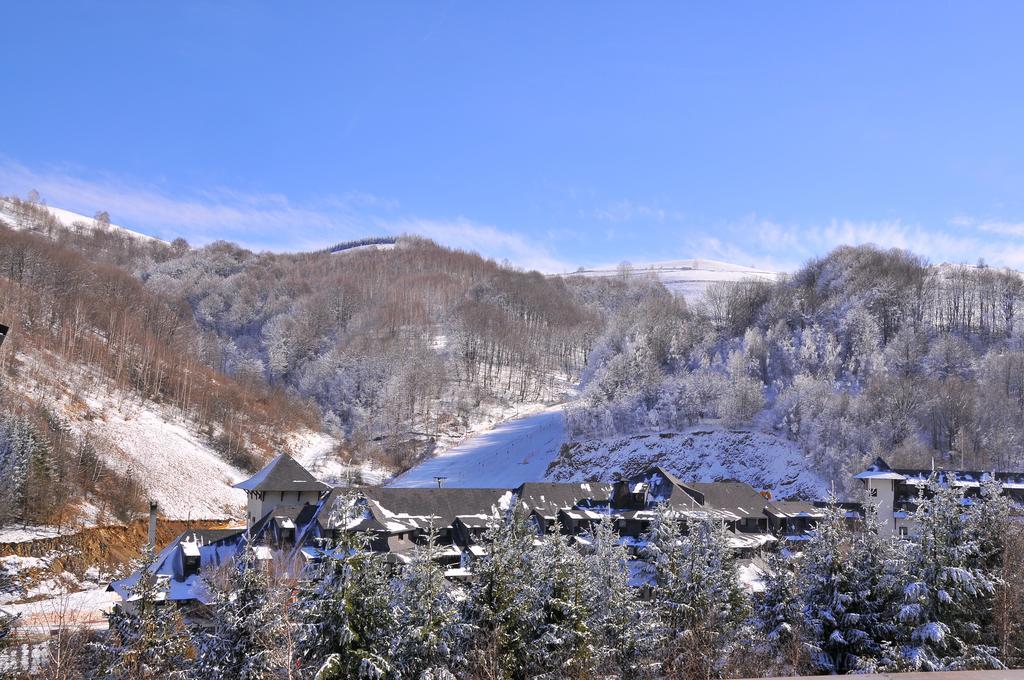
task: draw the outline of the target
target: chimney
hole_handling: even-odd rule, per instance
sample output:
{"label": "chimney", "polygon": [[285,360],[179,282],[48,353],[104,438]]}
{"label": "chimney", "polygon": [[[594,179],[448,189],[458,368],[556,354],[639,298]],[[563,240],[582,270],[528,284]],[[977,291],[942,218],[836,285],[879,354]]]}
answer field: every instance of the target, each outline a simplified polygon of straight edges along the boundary
{"label": "chimney", "polygon": [[156,545],[157,515],[157,503],[154,501],[150,501],[149,510],[148,543],[151,549],[155,551]]}

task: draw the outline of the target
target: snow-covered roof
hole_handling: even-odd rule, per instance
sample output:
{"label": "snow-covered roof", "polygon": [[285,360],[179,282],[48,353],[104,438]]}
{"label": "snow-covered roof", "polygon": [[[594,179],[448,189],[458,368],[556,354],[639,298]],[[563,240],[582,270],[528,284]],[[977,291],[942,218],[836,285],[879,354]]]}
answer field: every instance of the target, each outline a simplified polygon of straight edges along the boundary
{"label": "snow-covered roof", "polygon": [[234,485],[234,488],[242,489],[248,491],[328,491],[331,487],[318,480],[302,466],[287,454],[282,453],[276,457],[262,469],[250,478]]}

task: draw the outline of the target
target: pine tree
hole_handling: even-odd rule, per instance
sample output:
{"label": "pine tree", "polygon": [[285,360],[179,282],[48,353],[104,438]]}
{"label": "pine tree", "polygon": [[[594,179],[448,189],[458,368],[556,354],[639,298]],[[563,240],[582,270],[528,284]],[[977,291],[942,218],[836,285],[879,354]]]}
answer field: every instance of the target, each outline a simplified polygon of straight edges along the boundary
{"label": "pine tree", "polygon": [[865,498],[863,525],[852,537],[851,560],[856,595],[849,610],[860,616],[858,627],[865,632],[858,654],[860,670],[881,671],[895,671],[903,669],[905,664],[899,651],[908,634],[898,617],[906,584],[910,581],[907,542],[893,536],[884,536],[876,504]]}
{"label": "pine tree", "polygon": [[323,546],[321,560],[310,567],[299,586],[293,611],[299,630],[299,653],[303,667],[317,668],[316,677],[320,680],[355,677],[382,677],[391,671],[390,644],[395,634],[396,618],[392,607],[390,573],[382,555],[368,551],[368,539],[365,535],[342,532],[338,544]]}
{"label": "pine tree", "polygon": [[131,588],[128,602],[115,608],[108,616],[108,632],[95,646],[104,677],[129,679],[146,678],[188,678],[190,669],[192,650],[191,642],[182,618],[174,604],[165,601],[166,593],[160,591],[158,577],[151,571],[156,557],[148,544],[134,565],[133,573],[139,574],[139,579]]}
{"label": "pine tree", "polygon": [[591,577],[595,581],[596,595],[595,619],[603,637],[598,654],[602,669],[622,677],[641,678],[648,676],[652,670],[654,627],[653,618],[639,600],[639,593],[630,584],[629,557],[612,525],[612,520],[599,522],[592,534],[593,553],[588,559]]}
{"label": "pine tree", "polygon": [[722,521],[709,517],[690,520],[688,533],[684,534],[681,518],[672,510],[662,507],[657,512],[646,540],[646,553],[652,564],[656,585],[654,599],[660,618],[660,635],[666,672],[670,677],[705,678],[717,677],[722,673],[737,641],[739,630],[747,615],[746,600],[741,588],[734,556],[728,544],[728,533]]}
{"label": "pine tree", "polygon": [[532,644],[537,638],[541,607],[540,592],[536,582],[538,567],[535,562],[534,543],[537,539],[536,527],[517,503],[501,517],[496,517],[484,536],[487,554],[473,563],[474,579],[465,607],[464,618],[471,626],[471,669],[478,675],[492,678],[515,679],[531,677]]}
{"label": "pine tree", "polygon": [[843,674],[859,668],[868,635],[861,626],[861,616],[856,610],[858,591],[857,575],[850,560],[851,538],[845,522],[845,514],[832,497],[802,558],[800,587],[806,627],[809,636],[808,647],[813,662],[821,672]]}
{"label": "pine tree", "polygon": [[990,476],[981,483],[978,498],[973,500],[967,528],[968,534],[976,544],[975,566],[994,573],[1003,567],[1003,557],[1006,547],[1006,537],[1016,529],[1010,520],[1014,511],[1011,500],[1003,493],[1002,484]]}
{"label": "pine tree", "polygon": [[211,605],[211,627],[198,633],[198,654],[197,664],[200,676],[205,679],[216,680],[235,678],[242,680],[259,680],[273,677],[287,662],[281,658],[282,641],[286,633],[287,619],[283,616],[280,597],[271,584],[266,568],[258,562],[251,547],[247,546],[243,553],[235,563],[229,566],[226,584],[207,583],[214,595]]}
{"label": "pine tree", "polygon": [[411,561],[397,579],[394,598],[397,615],[396,635],[392,647],[394,651],[393,665],[395,672],[405,678],[429,678],[433,680],[453,680],[463,660],[462,653],[464,631],[460,621],[458,607],[452,588],[445,580],[443,571],[436,562],[435,532],[430,529],[426,545],[413,551]]}
{"label": "pine tree", "polygon": [[900,621],[911,628],[908,656],[915,668],[931,671],[969,669],[1002,668],[993,646],[984,643],[982,622],[987,615],[986,604],[995,591],[995,581],[981,566],[981,543],[966,518],[963,491],[951,484],[943,484],[934,476],[919,499],[914,517],[917,527],[911,558],[912,579],[905,589],[904,602],[899,615]]}
{"label": "pine tree", "polygon": [[589,573],[583,555],[569,543],[569,538],[559,532],[557,525],[555,531],[544,536],[534,550],[541,604],[537,639],[533,649],[535,676],[554,678],[591,678],[598,661],[599,632],[595,616],[597,594],[594,582]]}
{"label": "pine tree", "polygon": [[19,516],[24,506],[25,487],[33,467],[33,461],[38,459],[36,452],[39,447],[39,439],[28,420],[22,416],[9,416],[0,418],[0,491],[4,498],[4,504],[16,511]]}
{"label": "pine tree", "polygon": [[759,658],[763,659],[774,675],[800,675],[806,668],[808,660],[804,643],[803,614],[800,597],[798,576],[791,563],[776,551],[768,556],[764,590],[754,601],[751,625],[756,641]]}

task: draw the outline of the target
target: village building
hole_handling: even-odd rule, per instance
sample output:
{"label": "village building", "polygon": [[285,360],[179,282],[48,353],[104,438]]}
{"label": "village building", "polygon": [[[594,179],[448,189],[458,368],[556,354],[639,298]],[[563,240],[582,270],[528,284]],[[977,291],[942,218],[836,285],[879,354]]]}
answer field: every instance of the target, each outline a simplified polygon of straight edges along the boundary
{"label": "village building", "polygon": [[942,484],[947,484],[964,489],[964,503],[971,503],[980,493],[982,484],[990,480],[999,481],[1003,495],[1009,496],[1019,507],[1024,507],[1024,473],[971,471],[939,469],[903,468],[893,469],[882,457],[878,457],[868,468],[854,476],[862,481],[867,500],[876,505],[882,530],[886,535],[911,536],[914,526],[913,515],[922,494],[927,494],[930,480],[934,479]]}
{"label": "village building", "polygon": [[[610,521],[635,560],[639,558],[642,539],[659,507],[667,505],[683,523],[708,518],[723,522],[729,530],[729,542],[749,574],[763,573],[762,551],[779,540],[801,540],[822,512],[811,503],[771,500],[769,495],[740,482],[685,482],[659,466],[634,477],[610,482],[527,482],[515,488],[442,488],[328,487],[289,456],[282,453],[253,476],[234,485],[247,493],[246,526],[227,530],[185,532],[158,553],[147,577],[156,579],[165,599],[183,605],[193,618],[200,618],[209,595],[201,574],[233,560],[249,547],[260,561],[278,560],[284,569],[299,573],[306,564],[317,561],[348,532],[368,536],[368,550],[386,554],[394,564],[407,563],[413,550],[433,540],[436,558],[451,579],[471,578],[473,561],[486,555],[485,533],[498,517],[516,504],[527,514],[539,533],[558,530],[582,543],[598,523]],[[130,608],[133,588],[142,574],[136,573],[110,585]]]}

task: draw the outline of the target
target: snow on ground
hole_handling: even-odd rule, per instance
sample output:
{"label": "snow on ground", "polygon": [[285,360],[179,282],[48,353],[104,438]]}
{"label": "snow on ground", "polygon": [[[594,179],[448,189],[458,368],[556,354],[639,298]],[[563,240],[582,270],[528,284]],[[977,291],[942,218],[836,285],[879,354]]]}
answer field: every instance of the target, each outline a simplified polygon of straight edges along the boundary
{"label": "snow on ground", "polygon": [[[648,263],[631,264],[630,269],[633,276],[652,276],[659,279],[669,290],[686,298],[688,302],[698,300],[711,283],[723,281],[738,281],[748,279],[773,280],[778,276],[776,272],[706,259],[688,259]],[[573,276],[605,277],[622,275],[619,266],[599,266],[594,268],[585,268],[562,276]]]}
{"label": "snow on ground", "polygon": [[5,612],[19,616],[18,627],[20,633],[35,632],[48,632],[51,628],[74,626],[82,626],[94,628],[106,628],[106,619],[103,612],[109,612],[120,598],[115,592],[107,592],[106,587],[101,585],[84,591],[56,595],[31,602],[7,605],[2,606]]}
{"label": "snow on ground", "polygon": [[97,395],[85,399],[94,415],[91,420],[78,421],[71,427],[106,441],[111,455],[104,461],[120,472],[129,472],[146,490],[148,497],[157,502],[161,516],[173,519],[215,519],[235,517],[245,502],[245,493],[230,486],[248,477],[247,473],[221,459],[183,419],[174,417],[153,405],[125,399],[119,403],[112,395]]}
{"label": "snow on ground", "polygon": [[[90,231],[100,230],[104,231],[119,232],[136,239],[147,241],[162,241],[160,239],[123,227],[114,224],[102,225],[93,218],[68,210],[51,206],[38,206],[44,208],[65,227],[71,229],[81,228]],[[0,201],[0,221],[17,230],[18,224],[11,211],[9,202]]]}
{"label": "snow on ground", "polygon": [[346,485],[357,479],[366,484],[380,484],[390,475],[388,471],[370,462],[355,465],[343,462],[338,456],[336,452],[339,441],[328,435],[307,430],[291,435],[288,439],[289,446],[293,452],[293,457],[319,480],[331,485]]}
{"label": "snow on ground", "polygon": [[0,543],[23,543],[41,539],[53,538],[62,535],[60,529],[52,526],[14,525],[8,527],[0,528]]}
{"label": "snow on ground", "polygon": [[396,478],[388,485],[398,487],[430,487],[436,485],[435,476],[445,476],[444,485],[450,487],[514,487],[525,481],[538,481],[543,479],[548,465],[557,457],[559,448],[566,438],[562,405],[557,405],[544,408],[534,413],[502,423],[490,430],[474,435],[460,444],[445,450]]}
{"label": "snow on ground", "polygon": [[548,471],[547,478],[552,481],[610,480],[620,475],[627,477],[641,473],[652,465],[660,465],[683,480],[708,482],[712,481],[735,480],[747,483],[759,490],[771,490],[775,498],[823,498],[828,486],[825,480],[809,469],[801,451],[792,442],[768,433],[703,426],[678,433],[651,434],[581,441],[570,445]]}
{"label": "snow on ground", "polygon": [[391,481],[392,487],[431,487],[436,485],[435,477],[446,477],[444,485],[450,487],[514,487],[526,481],[572,481],[609,480],[641,473],[652,465],[661,465],[684,480],[697,481],[739,480],[761,490],[769,490],[778,498],[822,498],[827,490],[826,482],[808,468],[801,451],[791,442],[771,434],[752,431],[722,429],[716,426],[696,427],[684,432],[630,436],[577,442],[560,451],[567,439],[562,406],[552,406],[526,416],[506,421],[488,431],[480,433],[422,463]]}

